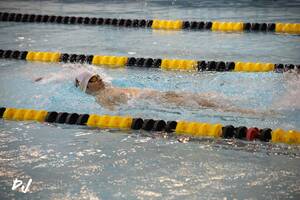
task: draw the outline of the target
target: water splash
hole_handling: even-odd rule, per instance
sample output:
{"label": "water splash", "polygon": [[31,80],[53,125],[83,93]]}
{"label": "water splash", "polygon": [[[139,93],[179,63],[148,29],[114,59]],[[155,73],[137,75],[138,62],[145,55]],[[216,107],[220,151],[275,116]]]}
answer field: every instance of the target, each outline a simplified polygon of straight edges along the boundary
{"label": "water splash", "polygon": [[50,73],[45,76],[41,77],[37,77],[33,78],[34,80],[40,84],[57,83],[64,82],[62,81],[69,80],[73,80],[76,76],[84,71],[90,71],[88,72],[99,74],[107,84],[110,84],[112,80],[112,77],[108,76],[104,71],[103,69],[99,68],[97,68],[94,66],[86,64],[82,65],[83,64],[73,64],[69,63],[67,64],[63,64],[62,66],[62,70],[53,72]]}
{"label": "water splash", "polygon": [[300,110],[300,77],[298,73],[292,72],[285,72],[283,78],[285,91],[283,91],[283,95],[278,98],[279,99],[274,100],[274,102],[273,107],[277,108],[279,110]]}

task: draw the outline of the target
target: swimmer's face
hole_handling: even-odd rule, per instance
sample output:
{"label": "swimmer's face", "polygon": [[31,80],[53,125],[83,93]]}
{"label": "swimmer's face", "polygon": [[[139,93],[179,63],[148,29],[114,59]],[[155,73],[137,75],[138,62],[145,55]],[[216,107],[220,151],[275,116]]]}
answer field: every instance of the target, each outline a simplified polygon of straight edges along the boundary
{"label": "swimmer's face", "polygon": [[96,76],[91,77],[88,83],[86,91],[88,93],[93,93],[105,88],[105,85],[103,81],[99,75],[94,75]]}

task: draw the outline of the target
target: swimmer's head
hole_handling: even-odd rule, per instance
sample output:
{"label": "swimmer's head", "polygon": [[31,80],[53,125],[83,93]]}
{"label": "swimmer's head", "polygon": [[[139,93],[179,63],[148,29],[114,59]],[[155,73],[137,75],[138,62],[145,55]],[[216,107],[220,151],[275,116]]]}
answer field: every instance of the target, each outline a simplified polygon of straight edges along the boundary
{"label": "swimmer's head", "polygon": [[83,91],[87,93],[92,93],[96,92],[105,88],[105,85],[103,81],[99,75],[97,74],[93,74],[89,72],[85,71],[86,72],[83,72],[77,76],[76,75],[75,82],[75,86],[78,87]]}

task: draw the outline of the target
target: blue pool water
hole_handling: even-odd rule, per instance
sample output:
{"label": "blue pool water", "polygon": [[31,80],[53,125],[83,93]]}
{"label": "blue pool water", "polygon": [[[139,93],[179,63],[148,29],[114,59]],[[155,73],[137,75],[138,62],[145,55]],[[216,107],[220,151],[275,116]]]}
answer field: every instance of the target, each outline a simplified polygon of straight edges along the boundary
{"label": "blue pool water", "polygon": [[[40,124],[31,122],[14,122],[0,120],[0,199],[183,199],[300,199],[299,146],[291,146],[280,144],[266,144],[259,142],[243,142],[235,140],[216,140],[200,139],[181,144],[175,137],[164,138],[157,134],[138,132],[124,132],[109,130],[97,130],[77,126]],[[0,60],[0,106],[51,110],[68,112],[127,115],[137,117],[170,120],[185,120],[227,124],[290,129],[300,130],[300,80],[296,74],[257,73],[189,73],[161,71],[157,69],[119,69],[115,70],[78,64],[53,64],[6,60]],[[73,53],[119,55],[142,57],[172,58],[283,63],[300,63],[300,41],[298,35],[262,33],[225,33],[205,31],[185,31],[169,32],[144,29],[67,25],[29,24],[0,22],[0,48],[39,51],[55,51]],[[270,22],[300,22],[300,1],[219,1],[100,1],[18,1],[0,2],[1,11],[26,13],[127,18],[148,18],[196,20],[210,20]],[[105,74],[114,86],[125,87],[149,88],[161,91],[208,92],[213,94],[212,99],[228,106],[251,109],[261,112],[274,111],[267,115],[251,115],[190,107],[181,108],[150,101],[136,101],[121,106],[115,111],[106,110],[96,103],[94,98],[83,93],[74,87],[73,80],[76,73],[84,68]],[[16,177],[27,182],[29,178],[33,179],[29,192],[25,194],[11,190],[12,182]],[[34,78],[45,77],[41,82],[35,83]]]}

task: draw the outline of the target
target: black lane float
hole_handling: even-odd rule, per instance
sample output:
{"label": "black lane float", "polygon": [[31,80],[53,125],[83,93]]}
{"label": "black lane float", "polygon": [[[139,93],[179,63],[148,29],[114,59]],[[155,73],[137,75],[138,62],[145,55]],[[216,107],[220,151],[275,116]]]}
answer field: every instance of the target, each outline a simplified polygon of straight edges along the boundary
{"label": "black lane float", "polygon": [[103,66],[111,68],[133,67],[148,68],[160,68],[164,70],[194,71],[198,71],[237,72],[267,72],[272,71],[277,72],[281,72],[295,69],[296,70],[300,70],[300,65],[290,64],[284,64],[244,62],[234,61],[236,62],[212,61],[197,60],[169,59],[152,58],[130,57],[122,56],[100,55],[94,55],[74,54],[55,52],[44,52],[28,51],[8,50],[4,50],[0,49],[0,58],[9,59],[13,59],[31,61],[47,62],[80,63],[85,63],[94,65],[99,66]]}
{"label": "black lane float", "polygon": [[247,31],[256,32],[275,32],[279,33],[300,34],[300,23],[272,23],[238,22],[203,21],[194,21],[172,20],[148,19],[133,19],[101,18],[91,17],[69,16],[44,15],[36,14],[11,13],[5,12],[0,12],[0,21],[31,23],[39,23],[62,24],[70,24],[91,25],[98,26],[107,25],[119,27],[149,28],[155,29],[170,30],[209,30],[214,31],[237,32]]}

